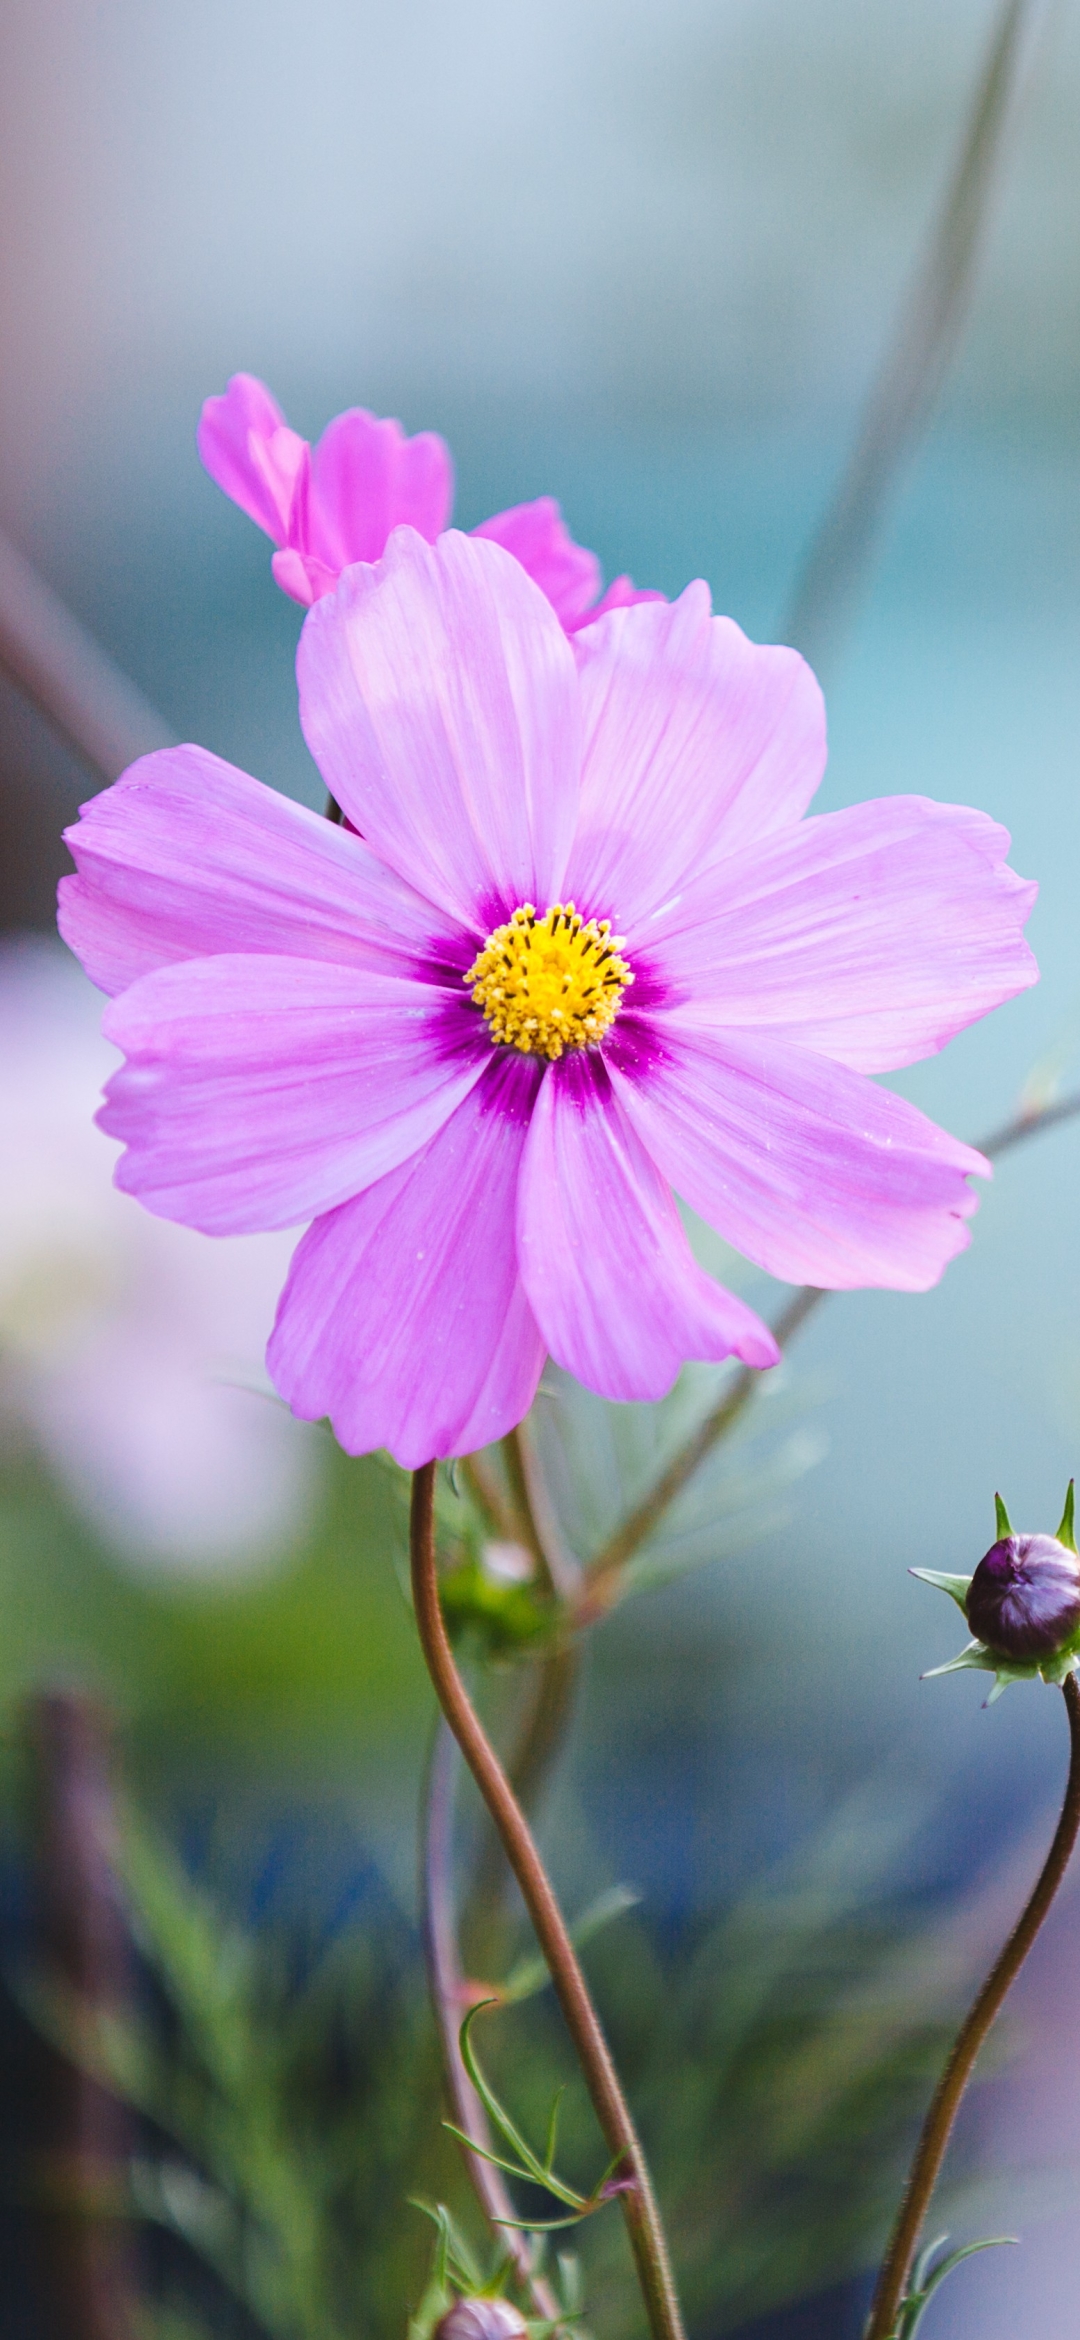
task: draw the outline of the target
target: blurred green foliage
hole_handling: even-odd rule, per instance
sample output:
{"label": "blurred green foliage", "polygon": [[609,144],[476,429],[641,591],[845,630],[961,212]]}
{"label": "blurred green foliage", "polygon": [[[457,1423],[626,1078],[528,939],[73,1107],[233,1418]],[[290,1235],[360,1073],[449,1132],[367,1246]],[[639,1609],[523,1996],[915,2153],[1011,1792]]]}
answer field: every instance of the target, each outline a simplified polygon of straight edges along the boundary
{"label": "blurred green foliage", "polygon": [[[391,2340],[424,2298],[430,2239],[409,2200],[444,2201],[482,2262],[492,2255],[443,2119],[436,2047],[415,1934],[387,1897],[328,1936],[308,1961],[286,1924],[241,1925],[131,1811],[123,1828],[122,1870],[134,1934],[154,1986],[141,2013],[68,2025],[82,2058],[142,2112],[149,2126],[131,2174],[134,2209],[179,2235],[272,2340]],[[653,2163],[692,2320],[719,2332],[843,2276],[873,2255],[905,2134],[941,2054],[941,2033],[905,1999],[895,1923],[851,1914],[861,1881],[827,1844],[798,1879],[777,1879],[666,1950],[624,1902],[586,1957]],[[603,2150],[549,1993],[484,2016],[484,2055],[519,2126],[532,2136],[548,2131],[552,2084],[567,2079],[560,2151],[565,2180],[588,2189]],[[620,2221],[612,2216],[576,2229],[587,2301],[602,2299],[604,2334],[638,2334],[642,2317]],[[542,2220],[561,2206],[536,2185],[520,2190],[520,2216]],[[181,2296],[162,2301],[161,2340],[172,2340],[172,2318],[188,2312]],[[48,2028],[64,2038],[65,2006],[53,1997]]]}
{"label": "blurred green foliage", "polygon": [[[27,1452],[9,1453],[0,1476],[0,1592],[7,1621],[0,1685],[7,1700],[60,1672],[99,1692],[118,1715],[130,1798],[123,1862],[125,1890],[150,1989],[133,2017],[69,2030],[147,2124],[130,2180],[137,2214],[174,2231],[271,2340],[389,2340],[428,2294],[429,2231],[409,2200],[442,2202],[485,2265],[491,2252],[444,2118],[437,2047],[400,1853],[409,1836],[431,1704],[404,1591],[408,1479],[384,1460],[350,1461],[326,1438],[320,1501],[305,1539],[271,1577],[217,1586],[123,1573]],[[904,2133],[938,2054],[937,2030],[906,2007],[894,1967],[896,1926],[854,1917],[874,1830],[862,1831],[858,1880],[827,1851],[800,1885],[788,1876],[664,1945],[617,1885],[599,1903],[612,1923],[585,1953],[655,2169],[691,2318],[719,2332],[840,2277],[872,2253]],[[723,1376],[696,1369],[658,1409],[606,1409],[552,1373],[539,1408],[542,1447],[561,1453],[560,1505],[579,1551],[607,1533],[642,1481],[714,1403]],[[559,2150],[568,2184],[587,2195],[606,2157],[527,1933],[495,1924],[516,2003],[484,2021],[484,2065],[527,2136],[545,2135],[553,2088],[568,2080]],[[680,1571],[774,1513],[779,1487],[811,1459],[795,1406],[778,1380],[648,1546],[640,1582]],[[447,1610],[471,1669],[486,1670],[485,1702],[507,1716],[521,1700],[524,1661],[549,1638],[553,1609],[541,1583],[500,1581],[485,1559],[487,1527],[463,1483],[438,1491]],[[291,1893],[245,1913],[253,1839],[286,1816],[339,1809],[344,1789],[383,1874],[377,1891],[324,1927],[318,1911],[334,1893],[314,1842],[304,1842]],[[619,2218],[610,2215],[578,2231],[586,2298],[602,2299],[605,2340],[640,2331],[640,2308]],[[196,1875],[170,1842],[171,1812],[195,1782],[213,1818]],[[192,2340],[194,2307],[183,2286],[159,2302],[153,2340]],[[538,2186],[519,2188],[521,2217],[550,2218],[560,2206]]]}
{"label": "blurred green foliage", "polygon": [[215,1582],[123,1568],[64,1497],[32,1452],[23,1447],[0,1461],[0,1695],[6,1703],[44,1678],[74,1677],[106,1697],[126,1729],[130,1758],[153,1767],[169,1746],[211,1750],[270,1738],[279,1749],[333,1762],[335,1745],[393,1741],[411,1750],[412,1769],[430,1695],[395,1567],[401,1548],[400,1502],[386,1470],[376,1459],[350,1459],[326,1436],[320,1501],[306,1535],[269,1576]]}

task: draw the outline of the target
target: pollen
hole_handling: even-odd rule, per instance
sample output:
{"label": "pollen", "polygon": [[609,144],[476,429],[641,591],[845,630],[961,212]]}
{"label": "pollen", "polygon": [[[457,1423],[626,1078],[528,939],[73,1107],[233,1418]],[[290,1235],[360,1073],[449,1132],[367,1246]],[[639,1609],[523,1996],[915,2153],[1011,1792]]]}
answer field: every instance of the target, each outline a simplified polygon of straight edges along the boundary
{"label": "pollen", "polygon": [[573,903],[555,903],[541,916],[530,903],[517,907],[508,921],[494,930],[464,977],[487,1021],[491,1042],[556,1060],[569,1050],[597,1044],[615,1019],[626,987],[634,980],[631,969],[621,954],[623,937],[611,935],[611,920],[582,919]]}

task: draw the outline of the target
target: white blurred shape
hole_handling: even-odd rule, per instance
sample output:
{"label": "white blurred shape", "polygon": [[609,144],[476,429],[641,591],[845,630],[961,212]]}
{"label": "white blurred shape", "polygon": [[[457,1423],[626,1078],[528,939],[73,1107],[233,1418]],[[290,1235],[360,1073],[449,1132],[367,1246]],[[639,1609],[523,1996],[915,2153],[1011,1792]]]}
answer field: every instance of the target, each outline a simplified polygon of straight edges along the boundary
{"label": "white blurred shape", "polygon": [[220,1577],[270,1568],[287,1553],[318,1485],[317,1433],[295,1421],[271,1394],[261,1361],[295,1234],[213,1240],[152,1217],[111,1184],[118,1147],[93,1125],[102,1087],[119,1058],[100,1033],[101,999],[60,946],[27,938],[0,947],[0,1416],[29,1429],[76,1503],[91,1516],[116,1554],[137,1567]]}

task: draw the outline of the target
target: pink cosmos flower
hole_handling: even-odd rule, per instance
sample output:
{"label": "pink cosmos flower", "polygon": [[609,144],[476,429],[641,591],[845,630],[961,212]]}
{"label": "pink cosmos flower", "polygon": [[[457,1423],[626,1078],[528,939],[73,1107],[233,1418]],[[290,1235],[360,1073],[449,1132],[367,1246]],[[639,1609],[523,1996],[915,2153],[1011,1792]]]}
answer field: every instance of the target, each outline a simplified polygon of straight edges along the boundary
{"label": "pink cosmos flower", "polygon": [[127,1144],[117,1179],[155,1212],[215,1234],[311,1223],[296,1249],[267,1356],[273,1380],[299,1416],[328,1417],[350,1452],[386,1446],[407,1466],[481,1447],[524,1416],[546,1353],[608,1399],[659,1399],[686,1359],[776,1361],[768,1328],[695,1264],[672,1190],[760,1267],[793,1282],[924,1290],[964,1244],[983,1158],[865,1076],[918,1059],[1036,976],[1020,929],[1035,892],[1005,866],[1008,835],[981,813],[906,796],[804,820],[825,763],[824,709],[814,676],[793,650],[754,647],[694,583],[676,603],[619,609],[569,643],[539,590],[498,544],[450,533],[431,546],[403,527],[377,565],[352,567],[306,619],[297,660],[305,735],[331,792],[362,836],[338,828],[194,746],[148,755],[88,807],[69,839],[79,874],[62,882],[61,931],[113,1002],[104,1026],[128,1062],[109,1083],[100,1124]]}
{"label": "pink cosmos flower", "polygon": [[[197,435],[198,452],[209,475],[274,541],[273,575],[281,588],[306,607],[333,589],[346,565],[379,560],[395,525],[410,524],[430,543],[447,527],[453,498],[453,468],[446,442],[430,431],[408,439],[397,422],[355,407],[333,419],[314,449],[290,428],[266,385],[252,375],[233,375],[224,394],[205,401]],[[614,608],[664,596],[635,588],[629,576],[618,576],[600,600],[601,572],[595,554],[573,543],[554,499],[543,497],[492,516],[473,533],[501,543],[535,579],[570,634]]]}

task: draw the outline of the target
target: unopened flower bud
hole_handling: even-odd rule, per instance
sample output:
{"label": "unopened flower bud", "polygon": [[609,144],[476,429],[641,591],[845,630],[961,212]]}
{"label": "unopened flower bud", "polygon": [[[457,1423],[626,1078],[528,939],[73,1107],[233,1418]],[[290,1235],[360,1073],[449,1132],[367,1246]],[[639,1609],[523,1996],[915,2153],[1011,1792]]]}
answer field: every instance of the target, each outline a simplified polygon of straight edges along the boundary
{"label": "unopened flower bud", "polygon": [[968,1587],[965,1606],[970,1629],[987,1648],[1013,1659],[1043,1659],[1057,1654],[1080,1630],[1080,1558],[1054,1537],[1044,1533],[1008,1534],[993,1545],[980,1562]]}
{"label": "unopened flower bud", "polygon": [[996,1679],[987,1704],[992,1704],[1010,1682],[1039,1677],[1059,1686],[1080,1669],[1080,1565],[1075,1532],[1075,1485],[1070,1481],[1057,1534],[1015,1532],[1000,1494],[995,1497],[997,1539],[970,1578],[915,1567],[910,1573],[946,1592],[964,1614],[975,1638],[956,1658],[930,1671],[933,1676],[971,1669],[992,1672]]}
{"label": "unopened flower bud", "polygon": [[527,2340],[527,2324],[521,2312],[504,2297],[462,2297],[455,2301],[435,2326],[433,2340]]}

